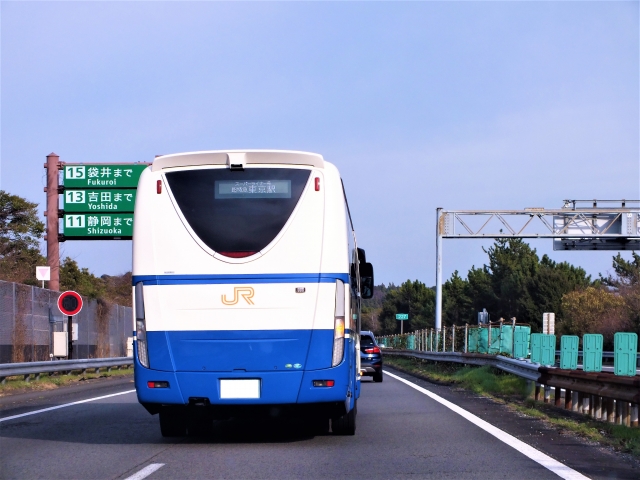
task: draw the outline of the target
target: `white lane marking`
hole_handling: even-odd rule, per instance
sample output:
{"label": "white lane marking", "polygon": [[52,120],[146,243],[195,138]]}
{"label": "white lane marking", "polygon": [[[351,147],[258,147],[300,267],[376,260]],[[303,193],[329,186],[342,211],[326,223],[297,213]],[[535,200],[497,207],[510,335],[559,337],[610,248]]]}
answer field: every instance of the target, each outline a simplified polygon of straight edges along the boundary
{"label": "white lane marking", "polygon": [[404,383],[418,391],[428,396],[492,435],[498,439],[551,471],[563,479],[572,480],[578,480],[589,479],[587,477],[525,443],[513,436],[501,430],[460,407],[425,389],[385,370],[385,374],[390,376]]}
{"label": "white lane marking", "polygon": [[151,464],[139,471],[133,475],[123,480],[141,480],[147,477],[166,464],[159,463],[157,464]]}
{"label": "white lane marking", "polygon": [[37,414],[46,412],[58,409],[72,406],[95,401],[103,399],[126,394],[135,392],[135,390],[128,390],[128,391],[112,394],[102,396],[79,401],[38,410],[8,417],[0,418],[0,422],[2,422],[19,418]]}

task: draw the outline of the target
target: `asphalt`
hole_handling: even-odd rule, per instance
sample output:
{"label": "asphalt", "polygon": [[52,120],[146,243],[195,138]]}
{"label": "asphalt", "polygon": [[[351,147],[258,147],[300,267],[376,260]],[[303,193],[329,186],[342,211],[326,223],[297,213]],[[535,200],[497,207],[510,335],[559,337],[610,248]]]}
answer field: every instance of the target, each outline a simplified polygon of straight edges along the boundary
{"label": "asphalt", "polygon": [[[0,423],[0,479],[125,479],[151,464],[165,464],[147,478],[152,479],[352,478],[525,479],[559,478],[551,472],[434,400],[386,375],[383,383],[364,382],[358,408],[357,433],[352,437],[340,437],[329,434],[310,436],[296,424],[280,421],[231,420],[217,423],[210,437],[169,440],[160,435],[157,416],[151,416],[137,403],[135,392],[7,421]],[[631,459],[557,432],[537,420],[512,413],[504,406],[451,387],[436,385],[394,372],[453,402],[591,478],[638,479],[640,471]],[[13,398],[0,397],[0,418],[83,399],[133,389],[129,379],[120,379],[121,384],[103,382],[94,384]]]}

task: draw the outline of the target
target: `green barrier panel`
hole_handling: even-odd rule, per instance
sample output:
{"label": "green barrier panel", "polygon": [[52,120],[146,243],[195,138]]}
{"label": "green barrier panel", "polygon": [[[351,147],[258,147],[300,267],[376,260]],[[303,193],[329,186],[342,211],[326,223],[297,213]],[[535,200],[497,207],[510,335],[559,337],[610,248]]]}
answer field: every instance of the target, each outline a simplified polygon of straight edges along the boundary
{"label": "green barrier panel", "polygon": [[542,334],[542,352],[541,365],[548,366],[553,366],[555,363],[556,341],[556,335]]}
{"label": "green barrier panel", "polygon": [[505,354],[512,355],[513,351],[513,325],[503,325],[501,329],[500,338],[500,344],[499,351],[501,354]]}
{"label": "green barrier panel", "polygon": [[531,347],[531,361],[535,363],[542,363],[542,338],[543,334],[538,333],[534,333],[530,335]]}
{"label": "green barrier panel", "polygon": [[565,369],[576,370],[577,368],[579,347],[579,337],[571,335],[562,335],[561,340],[560,368]]}
{"label": "green barrier panel", "polygon": [[638,337],[636,333],[623,333],[619,332],[614,334],[614,371],[615,375],[626,376],[636,376],[636,371]]}
{"label": "green barrier panel", "polygon": [[531,335],[529,326],[516,326],[514,334],[514,358],[521,359],[526,359],[529,353],[529,349],[530,335]]}
{"label": "green barrier panel", "polygon": [[603,335],[599,334],[585,334],[583,337],[583,371],[588,372],[601,372],[602,370]]}
{"label": "green barrier panel", "polygon": [[498,327],[491,327],[491,344],[488,353],[491,354],[498,354],[500,351],[500,328]]}
{"label": "green barrier panel", "polygon": [[415,348],[415,335],[409,335],[407,339],[407,349],[412,350],[416,349]]}
{"label": "green barrier panel", "polygon": [[484,327],[478,327],[478,353],[484,354],[488,353],[488,328]]}
{"label": "green barrier panel", "polygon": [[468,346],[468,352],[472,353],[476,353],[478,352],[479,330],[476,328],[472,328],[474,329],[469,329]]}

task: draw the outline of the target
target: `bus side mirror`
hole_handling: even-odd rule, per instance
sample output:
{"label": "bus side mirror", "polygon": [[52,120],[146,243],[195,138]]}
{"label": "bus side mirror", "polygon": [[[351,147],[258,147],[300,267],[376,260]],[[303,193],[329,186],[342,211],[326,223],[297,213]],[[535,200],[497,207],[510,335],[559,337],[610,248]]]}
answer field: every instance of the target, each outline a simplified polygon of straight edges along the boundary
{"label": "bus side mirror", "polygon": [[364,299],[369,299],[373,297],[374,289],[374,274],[373,267],[371,263],[361,263],[359,267],[360,273],[361,297]]}

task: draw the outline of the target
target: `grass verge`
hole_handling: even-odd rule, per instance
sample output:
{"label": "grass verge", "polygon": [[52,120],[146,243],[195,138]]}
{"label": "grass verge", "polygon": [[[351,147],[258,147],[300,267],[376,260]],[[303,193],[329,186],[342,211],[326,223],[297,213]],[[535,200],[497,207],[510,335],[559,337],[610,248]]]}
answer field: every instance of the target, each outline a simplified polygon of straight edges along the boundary
{"label": "grass verge", "polygon": [[51,390],[63,386],[99,378],[120,377],[134,374],[132,368],[118,370],[113,368],[109,373],[104,368],[98,373],[88,373],[81,373],[81,371],[73,372],[69,375],[57,374],[41,374],[40,379],[36,379],[32,376],[29,382],[25,381],[22,376],[6,377],[6,384],[0,384],[0,396],[3,396],[31,391],[46,390]]}
{"label": "grass verge", "polygon": [[418,359],[385,355],[385,364],[432,382],[454,385],[506,404],[509,408],[522,414],[538,418],[555,427],[563,433],[570,433],[629,454],[640,460],[640,428],[633,428],[596,421],[586,416],[558,408],[549,404],[534,401],[532,390],[527,381],[517,376],[486,366],[479,367],[458,365],[454,363],[434,362]]}

